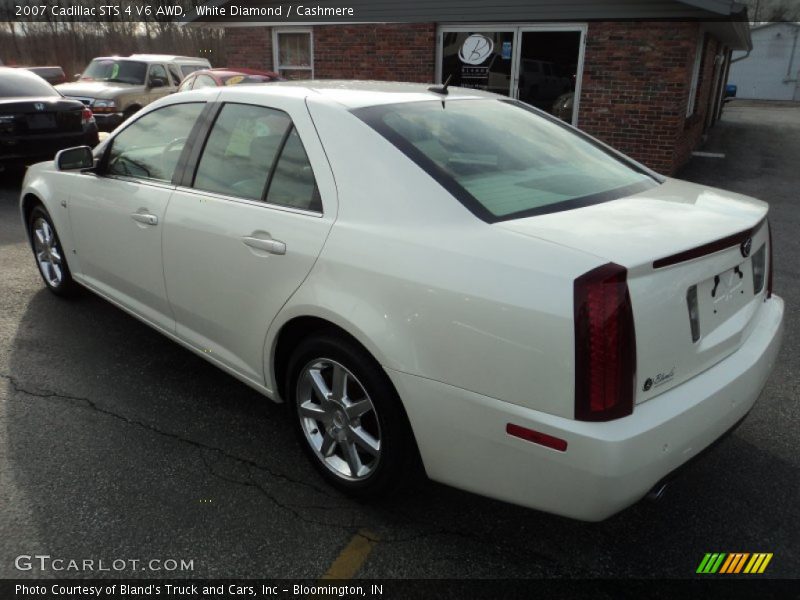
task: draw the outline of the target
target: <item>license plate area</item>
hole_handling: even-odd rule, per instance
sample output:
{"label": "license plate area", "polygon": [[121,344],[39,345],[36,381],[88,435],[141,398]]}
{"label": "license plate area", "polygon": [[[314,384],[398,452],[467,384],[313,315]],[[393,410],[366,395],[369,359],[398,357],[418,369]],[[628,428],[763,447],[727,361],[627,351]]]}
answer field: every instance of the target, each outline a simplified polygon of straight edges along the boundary
{"label": "license plate area", "polygon": [[719,325],[735,314],[753,298],[753,279],[751,263],[749,259],[738,265],[702,282],[697,286],[698,304],[700,320],[700,332],[704,335],[712,331]]}
{"label": "license plate area", "polygon": [[56,127],[56,119],[54,114],[50,113],[43,114],[35,114],[27,116],[28,129],[35,130],[52,129]]}

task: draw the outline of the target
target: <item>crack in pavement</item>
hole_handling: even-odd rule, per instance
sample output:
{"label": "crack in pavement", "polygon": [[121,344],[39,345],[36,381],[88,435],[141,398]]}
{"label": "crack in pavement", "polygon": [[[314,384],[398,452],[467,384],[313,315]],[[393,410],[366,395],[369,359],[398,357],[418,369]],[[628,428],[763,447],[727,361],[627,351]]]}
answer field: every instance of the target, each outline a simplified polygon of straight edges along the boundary
{"label": "crack in pavement", "polygon": [[[332,528],[354,533],[363,528],[366,524],[357,522],[358,512],[346,506],[340,505],[295,505],[281,501],[265,486],[253,477],[254,470],[288,483],[307,488],[331,499],[338,499],[335,495],[310,483],[292,478],[256,461],[232,454],[225,450],[159,428],[155,426],[112,411],[99,405],[93,399],[42,389],[35,390],[26,387],[10,374],[0,373],[0,378],[8,381],[16,393],[44,399],[60,399],[82,404],[85,408],[163,437],[189,445],[201,451],[200,458],[211,476],[224,482],[250,488],[259,492],[277,507],[288,512],[298,520],[308,524]],[[399,519],[399,526],[410,525],[420,527],[427,530],[405,536],[401,535],[368,537],[369,541],[377,543],[406,543],[437,536],[448,536],[472,541],[479,544],[486,550],[486,541],[477,534],[443,527],[428,530],[426,524],[401,510],[386,508],[381,508],[385,512]],[[204,451],[212,452],[223,458],[229,459],[246,467],[248,477],[244,480],[227,476],[216,471],[203,454]],[[300,512],[311,510],[349,510],[354,518],[350,524],[335,524],[305,515]],[[549,557],[541,556],[542,560],[553,562]],[[498,549],[495,554],[503,555]]]}
{"label": "crack in pavement", "polygon": [[313,484],[290,477],[256,461],[238,456],[230,453],[224,449],[209,445],[159,428],[155,426],[112,411],[99,405],[89,398],[74,396],[49,390],[35,391],[25,387],[14,377],[8,374],[0,373],[0,378],[7,380],[11,385],[15,392],[39,398],[56,398],[85,404],[86,408],[148,431],[195,447],[202,450],[208,450],[235,461],[264,472],[273,477],[299,486],[306,487],[316,492],[335,499],[333,494]]}

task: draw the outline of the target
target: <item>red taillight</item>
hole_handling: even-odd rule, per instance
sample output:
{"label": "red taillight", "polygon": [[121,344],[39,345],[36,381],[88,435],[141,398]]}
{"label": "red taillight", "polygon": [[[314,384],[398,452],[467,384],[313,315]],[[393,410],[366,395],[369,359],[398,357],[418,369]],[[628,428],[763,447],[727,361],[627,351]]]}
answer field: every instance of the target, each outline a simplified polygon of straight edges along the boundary
{"label": "red taillight", "polygon": [[768,262],[769,260],[768,269],[766,294],[766,298],[770,298],[772,296],[773,286],[773,239],[769,222],[768,223],[769,245]]}
{"label": "red taillight", "polygon": [[86,107],[82,111],[82,124],[85,125],[92,123],[94,120],[94,116],[92,110]]}
{"label": "red taillight", "polygon": [[506,428],[506,432],[510,435],[531,442],[563,452],[567,450],[567,442],[562,439],[517,425],[508,422]]}
{"label": "red taillight", "polygon": [[636,363],[635,335],[631,301],[627,283],[627,269],[613,263],[608,263],[585,274],[576,279],[574,285],[575,365],[575,419],[587,421],[607,421],[631,414],[633,410]]}

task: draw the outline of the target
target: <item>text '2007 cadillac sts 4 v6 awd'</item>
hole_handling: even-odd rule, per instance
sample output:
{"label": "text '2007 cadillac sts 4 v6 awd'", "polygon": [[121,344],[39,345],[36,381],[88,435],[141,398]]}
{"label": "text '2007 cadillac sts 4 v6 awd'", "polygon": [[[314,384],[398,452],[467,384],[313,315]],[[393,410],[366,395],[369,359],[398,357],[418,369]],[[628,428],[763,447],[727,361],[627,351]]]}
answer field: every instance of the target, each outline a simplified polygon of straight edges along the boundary
{"label": "text '2007 cadillac sts 4 v6 awd'", "polygon": [[643,497],[669,474],[737,424],[753,406],[775,361],[782,335],[783,301],[772,293],[772,250],[765,202],[662,177],[577,130],[517,101],[474,90],[359,82],[286,83],[184,92],[151,104],[94,150],[75,148],[28,170],[21,197],[21,213],[44,284],[59,296],[87,287],[276,401],[284,401],[301,444],[320,473],[341,491],[365,498],[387,493],[421,462],[429,478],[484,495],[579,519],[602,520]]}

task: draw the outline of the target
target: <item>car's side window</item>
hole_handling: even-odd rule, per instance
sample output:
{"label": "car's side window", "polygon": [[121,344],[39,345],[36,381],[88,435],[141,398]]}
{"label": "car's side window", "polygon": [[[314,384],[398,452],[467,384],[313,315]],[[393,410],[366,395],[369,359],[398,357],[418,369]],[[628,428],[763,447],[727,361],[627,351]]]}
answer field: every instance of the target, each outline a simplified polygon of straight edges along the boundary
{"label": "car's side window", "polygon": [[167,67],[172,80],[174,86],[179,86],[181,82],[182,78],[179,71],[175,65],[168,65]]}
{"label": "car's side window", "polygon": [[191,90],[193,86],[193,82],[195,81],[195,77],[190,76],[184,79],[179,88],[178,91],[186,91]]}
{"label": "car's side window", "polygon": [[193,89],[197,89],[209,87],[216,87],[216,82],[212,77],[205,75],[197,75],[194,83]]}
{"label": "car's side window", "polygon": [[205,105],[201,101],[167,106],[146,114],[128,126],[113,139],[109,151],[106,170],[107,174],[140,178],[167,182],[171,181],[186,141]]}
{"label": "car's side window", "polygon": [[194,188],[256,200],[262,200],[270,172],[286,133],[292,122],[286,113],[264,107],[238,104],[225,104],[218,116],[211,131],[195,174]]}
{"label": "car's side window", "polygon": [[163,81],[163,85],[168,85],[169,81],[167,77],[167,73],[163,65],[155,64],[150,67],[149,75],[149,79],[148,83],[151,85],[155,80],[159,80]]}
{"label": "car's side window", "polygon": [[266,199],[270,203],[311,211],[322,212],[321,200],[311,165],[296,129],[292,129],[286,140],[270,181]]}

